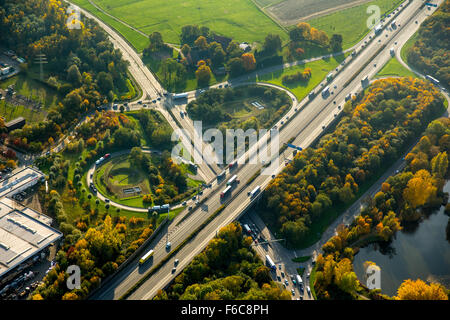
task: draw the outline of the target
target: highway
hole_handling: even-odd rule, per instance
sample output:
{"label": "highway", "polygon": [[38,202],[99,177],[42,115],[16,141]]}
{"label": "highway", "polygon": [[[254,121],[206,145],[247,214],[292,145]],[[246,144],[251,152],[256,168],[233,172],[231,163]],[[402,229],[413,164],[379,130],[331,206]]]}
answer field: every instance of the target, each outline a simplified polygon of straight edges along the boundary
{"label": "highway", "polygon": [[[400,26],[392,31],[384,31],[371,42],[372,32],[359,43],[367,47],[354,58],[349,57],[345,61],[346,66],[337,74],[330,87],[332,92],[331,96],[324,100],[319,94],[313,101],[303,100],[286,115],[291,119],[285,124],[281,125],[281,121],[288,121],[285,116],[277,125],[281,129],[279,138],[280,142],[285,142],[294,137],[294,144],[306,148],[312,143],[335,118],[342,109],[337,106],[343,106],[345,96],[361,90],[361,84],[360,80],[366,76],[372,78],[391,57],[389,51],[390,47],[399,47],[415,32],[413,20],[418,20],[420,24],[433,10],[429,11],[425,9],[417,11],[422,1],[415,1],[405,8],[396,19]],[[239,218],[251,202],[246,192],[257,186],[266,187],[272,178],[270,175],[259,175],[247,187],[245,183],[261,169],[261,165],[255,164],[241,165],[236,170],[241,182],[233,191],[231,198],[225,209],[162,267],[129,296],[129,299],[151,299],[159,289],[164,288],[207,244],[220,228]],[[165,248],[166,238],[162,237],[151,243],[146,250],[151,248],[156,250],[152,260],[140,267],[135,260],[116,277],[91,298],[96,299],[117,299],[121,297],[154,266],[167,256]],[[200,208],[189,214],[184,212],[177,216],[168,228],[168,238],[174,249],[185,239],[203,222],[220,207],[219,192],[223,186],[223,182],[218,186],[212,188],[209,197]],[[280,163],[275,172],[282,170],[285,158],[292,158],[292,150],[286,150],[280,157]],[[175,273],[171,273],[174,259],[179,259],[180,262]],[[249,154],[254,156],[257,145],[250,147]],[[373,56],[382,45],[386,45],[385,49],[374,57]],[[324,85],[325,81],[315,89],[317,94]],[[345,88],[341,86],[350,79],[354,79]],[[359,70],[368,60],[370,62],[363,70]],[[260,139],[259,144],[269,137],[267,135]],[[262,152],[267,150],[263,147]]]}

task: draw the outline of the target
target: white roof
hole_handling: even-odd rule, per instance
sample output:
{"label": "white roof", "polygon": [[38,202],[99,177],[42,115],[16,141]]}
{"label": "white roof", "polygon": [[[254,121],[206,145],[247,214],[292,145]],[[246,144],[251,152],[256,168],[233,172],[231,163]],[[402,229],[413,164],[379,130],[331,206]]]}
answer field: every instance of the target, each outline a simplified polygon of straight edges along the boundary
{"label": "white roof", "polygon": [[61,233],[55,229],[28,215],[25,212],[14,209],[12,209],[3,203],[0,208],[0,277],[8,271],[25,261],[58,239],[62,237]]}
{"label": "white roof", "polygon": [[27,167],[15,173],[9,177],[5,179],[0,180],[0,198],[8,195],[12,193],[23,186],[28,183],[34,182],[41,178],[45,177],[43,173],[36,169],[32,167]]}

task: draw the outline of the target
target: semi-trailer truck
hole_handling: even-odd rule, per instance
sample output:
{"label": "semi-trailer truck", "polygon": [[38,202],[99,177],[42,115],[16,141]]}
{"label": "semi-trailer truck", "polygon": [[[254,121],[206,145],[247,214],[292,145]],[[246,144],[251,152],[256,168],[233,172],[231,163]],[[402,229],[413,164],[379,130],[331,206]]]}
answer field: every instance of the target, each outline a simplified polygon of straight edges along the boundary
{"label": "semi-trailer truck", "polygon": [[269,255],[266,255],[266,261],[270,268],[274,271],[276,271],[276,267],[275,263],[272,260]]}

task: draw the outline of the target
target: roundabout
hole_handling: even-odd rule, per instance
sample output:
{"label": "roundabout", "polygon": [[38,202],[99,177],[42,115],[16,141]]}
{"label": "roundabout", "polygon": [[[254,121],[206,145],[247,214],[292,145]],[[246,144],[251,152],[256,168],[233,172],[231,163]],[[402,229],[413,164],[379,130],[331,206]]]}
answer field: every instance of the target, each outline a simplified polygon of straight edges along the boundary
{"label": "roundabout", "polygon": [[[86,181],[91,193],[100,200],[114,207],[137,212],[149,213],[149,208],[159,205],[169,205],[171,210],[183,209],[182,203],[200,190],[203,181],[195,180],[191,177],[192,173],[186,165],[175,165],[168,156],[157,151],[143,150],[138,147],[131,150],[125,150],[113,153],[105,160],[90,167],[86,176]],[[171,170],[164,170],[166,166]]]}

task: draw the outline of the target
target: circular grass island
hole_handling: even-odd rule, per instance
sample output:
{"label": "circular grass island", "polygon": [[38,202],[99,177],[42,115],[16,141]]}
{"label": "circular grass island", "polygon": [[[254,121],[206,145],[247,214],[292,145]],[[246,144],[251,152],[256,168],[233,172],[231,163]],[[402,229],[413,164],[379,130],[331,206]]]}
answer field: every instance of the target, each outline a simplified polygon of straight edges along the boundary
{"label": "circular grass island", "polygon": [[156,205],[169,204],[173,206],[182,202],[197,193],[203,181],[193,179],[194,174],[186,163],[178,165],[172,162],[170,155],[164,154],[153,154],[143,153],[138,147],[139,151],[135,149],[130,153],[114,157],[97,167],[94,173],[93,181],[99,192],[105,197],[113,201],[122,205],[139,208],[147,208]]}

